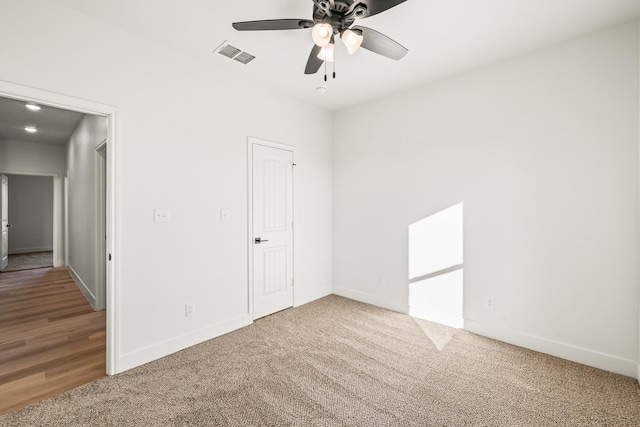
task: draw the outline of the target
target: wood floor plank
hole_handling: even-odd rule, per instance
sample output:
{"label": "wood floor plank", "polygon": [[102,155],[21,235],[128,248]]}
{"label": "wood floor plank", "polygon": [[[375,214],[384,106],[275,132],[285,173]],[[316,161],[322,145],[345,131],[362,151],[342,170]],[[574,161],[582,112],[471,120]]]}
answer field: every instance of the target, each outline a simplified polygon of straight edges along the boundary
{"label": "wood floor plank", "polygon": [[67,321],[53,327],[48,327],[42,328],[42,332],[38,331],[35,334],[30,331],[14,338],[7,340],[7,344],[0,346],[0,364],[19,358],[23,358],[51,350],[57,351],[61,343],[64,344],[79,340],[87,339],[91,339],[94,334],[101,333],[104,335],[105,326],[104,322],[94,322],[96,323],[84,322],[80,323]]}
{"label": "wood floor plank", "polygon": [[45,383],[46,377],[44,372],[40,372],[30,376],[26,376],[9,383],[3,384],[0,388],[0,399],[2,411],[0,414],[8,413],[40,400],[35,397],[36,391]]}
{"label": "wood floor plank", "polygon": [[95,313],[65,268],[46,268],[0,274],[0,415],[17,410],[32,403],[51,397],[105,376],[106,356],[105,311]]}

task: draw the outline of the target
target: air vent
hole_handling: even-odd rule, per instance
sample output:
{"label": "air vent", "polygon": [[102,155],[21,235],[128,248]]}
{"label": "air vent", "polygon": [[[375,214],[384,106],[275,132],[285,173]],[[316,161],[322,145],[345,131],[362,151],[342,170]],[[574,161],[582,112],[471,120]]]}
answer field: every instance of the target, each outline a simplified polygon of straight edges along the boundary
{"label": "air vent", "polygon": [[250,62],[256,58],[252,55],[245,52],[242,52],[234,58],[234,60],[246,65]]}
{"label": "air vent", "polygon": [[233,58],[243,51],[230,45],[225,45],[218,53],[229,58]]}
{"label": "air vent", "polygon": [[233,46],[227,41],[225,41],[217,48],[214,51],[228,58],[232,59],[245,65],[254,60],[256,57]]}

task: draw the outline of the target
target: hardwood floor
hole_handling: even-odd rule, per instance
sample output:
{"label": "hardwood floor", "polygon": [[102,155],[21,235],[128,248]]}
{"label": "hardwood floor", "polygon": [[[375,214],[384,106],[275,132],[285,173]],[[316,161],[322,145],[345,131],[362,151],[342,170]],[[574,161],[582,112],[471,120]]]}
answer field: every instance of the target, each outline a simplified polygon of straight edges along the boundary
{"label": "hardwood floor", "polygon": [[105,376],[106,367],[105,312],[94,312],[65,267],[0,273],[0,415],[17,410],[30,404],[50,397]]}

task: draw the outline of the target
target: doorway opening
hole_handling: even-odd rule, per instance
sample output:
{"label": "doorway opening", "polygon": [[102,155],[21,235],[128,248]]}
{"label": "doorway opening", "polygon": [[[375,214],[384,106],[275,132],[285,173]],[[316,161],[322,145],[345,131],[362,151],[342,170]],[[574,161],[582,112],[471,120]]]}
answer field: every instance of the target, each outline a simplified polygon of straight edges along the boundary
{"label": "doorway opening", "polygon": [[54,266],[54,176],[6,174],[6,180],[8,224],[10,228],[10,239],[7,235],[8,266],[2,272],[20,271]]}
{"label": "doorway opening", "polygon": [[463,309],[463,202],[409,225],[409,315],[456,328],[464,328]]}
{"label": "doorway opening", "polygon": [[[94,193],[88,203],[102,211],[102,219],[97,216],[90,218],[92,232],[102,237],[96,246],[102,246],[103,255],[99,255],[103,268],[97,274],[104,277],[102,303],[109,310],[94,313],[102,313],[104,337],[107,349],[102,352],[103,373],[111,375],[120,372],[118,364],[118,341],[117,333],[119,326],[117,288],[117,222],[116,193],[117,171],[115,161],[117,157],[117,108],[107,105],[43,90],[0,81],[0,98],[21,102],[23,109],[27,103],[46,108],[64,110],[98,118],[102,121],[105,136],[96,143],[103,141],[108,144],[108,150],[104,151],[106,159],[96,152],[96,145],[88,145],[93,155],[92,166],[101,158],[104,175],[98,175],[91,189]],[[73,237],[65,238],[71,227],[64,226],[75,223],[77,218],[82,218],[82,209],[73,215],[70,200],[64,196],[74,192],[73,186],[84,183],[84,172],[65,169],[54,176],[55,187],[54,202],[57,206],[54,212],[54,221],[58,228],[58,232],[54,234],[54,251],[59,248],[59,255],[54,257],[55,267],[64,266],[74,261],[67,256],[73,251]],[[24,171],[26,165],[41,165],[46,156],[29,159],[12,170],[19,172]],[[10,158],[4,150],[0,155],[0,163]],[[103,187],[104,197],[98,196],[94,187]],[[19,124],[20,130],[24,131],[24,124]],[[0,122],[8,116],[2,115]],[[2,134],[0,139],[6,139]],[[64,213],[69,213],[66,219]],[[106,358],[106,368],[103,366]]]}

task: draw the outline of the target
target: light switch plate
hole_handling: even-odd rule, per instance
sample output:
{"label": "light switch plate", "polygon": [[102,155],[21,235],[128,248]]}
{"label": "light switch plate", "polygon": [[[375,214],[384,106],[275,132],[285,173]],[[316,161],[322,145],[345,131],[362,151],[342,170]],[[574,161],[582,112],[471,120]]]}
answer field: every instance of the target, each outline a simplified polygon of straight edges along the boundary
{"label": "light switch plate", "polygon": [[161,209],[155,209],[154,212],[154,222],[157,223],[166,223],[170,222],[171,217],[170,212],[169,210]]}
{"label": "light switch plate", "polygon": [[220,212],[220,219],[221,221],[225,221],[229,219],[229,211],[226,209],[222,209]]}

